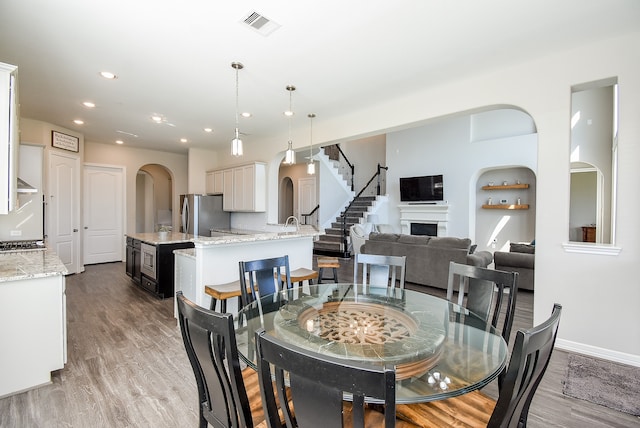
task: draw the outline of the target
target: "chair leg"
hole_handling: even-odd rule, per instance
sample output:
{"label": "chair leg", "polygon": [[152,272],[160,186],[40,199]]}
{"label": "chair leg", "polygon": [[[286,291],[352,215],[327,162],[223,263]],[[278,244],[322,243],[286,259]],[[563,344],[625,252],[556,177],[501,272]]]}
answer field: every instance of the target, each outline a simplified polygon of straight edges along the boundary
{"label": "chair leg", "polygon": [[[212,297],[211,300],[210,306],[210,310],[215,311],[216,305],[217,300],[216,299]],[[224,314],[224,311],[223,312]]]}
{"label": "chair leg", "polygon": [[223,314],[227,312],[227,304],[226,300],[228,299],[222,299],[221,302],[221,313],[223,313]]}

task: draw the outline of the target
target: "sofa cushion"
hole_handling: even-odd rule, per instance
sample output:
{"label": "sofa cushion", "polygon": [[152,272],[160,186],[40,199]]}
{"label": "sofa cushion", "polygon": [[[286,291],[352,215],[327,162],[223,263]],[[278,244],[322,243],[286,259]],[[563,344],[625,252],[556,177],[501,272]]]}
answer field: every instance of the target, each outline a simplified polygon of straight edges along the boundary
{"label": "sofa cushion", "polygon": [[468,238],[442,237],[432,237],[429,241],[427,245],[431,246],[435,246],[443,248],[451,248],[464,249],[468,250],[471,245],[471,240]]}
{"label": "sofa cushion", "polygon": [[510,245],[510,252],[524,253],[533,254],[535,253],[535,245],[528,244],[512,243]]}
{"label": "sofa cushion", "polygon": [[412,235],[400,235],[397,242],[405,244],[424,245],[428,244],[431,238],[430,236]]}
{"label": "sofa cushion", "polygon": [[381,241],[396,242],[401,235],[400,234],[386,233],[371,233],[369,236],[369,240],[376,241]]}

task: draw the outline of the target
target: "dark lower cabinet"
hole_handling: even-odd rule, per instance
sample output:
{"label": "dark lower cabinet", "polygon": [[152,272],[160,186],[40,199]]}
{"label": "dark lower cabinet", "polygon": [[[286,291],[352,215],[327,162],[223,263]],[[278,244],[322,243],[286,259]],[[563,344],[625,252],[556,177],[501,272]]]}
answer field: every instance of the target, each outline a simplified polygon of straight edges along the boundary
{"label": "dark lower cabinet", "polygon": [[[175,258],[173,251],[178,249],[193,248],[194,246],[193,242],[184,242],[155,244],[155,279],[149,274],[141,272],[141,241],[127,236],[126,270],[126,274],[131,277],[132,281],[146,291],[151,293],[159,298],[172,298],[174,295],[174,286]],[[145,250],[145,258],[147,254],[147,250]],[[151,242],[146,244],[153,245]]]}
{"label": "dark lower cabinet", "polygon": [[140,249],[141,245],[141,241],[127,236],[126,257],[126,274],[131,277],[133,281],[139,284],[141,281],[141,251]]}

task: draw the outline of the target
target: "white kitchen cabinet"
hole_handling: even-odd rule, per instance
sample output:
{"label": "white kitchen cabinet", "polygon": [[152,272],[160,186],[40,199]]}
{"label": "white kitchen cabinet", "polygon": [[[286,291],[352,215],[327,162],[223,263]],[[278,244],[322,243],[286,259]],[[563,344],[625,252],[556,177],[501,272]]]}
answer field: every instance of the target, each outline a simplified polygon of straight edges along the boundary
{"label": "white kitchen cabinet", "polygon": [[233,169],[228,169],[223,171],[223,211],[234,211],[234,190]]}
{"label": "white kitchen cabinet", "polygon": [[58,275],[12,281],[0,282],[0,339],[3,350],[0,354],[0,397],[50,383],[52,371],[64,368],[67,358],[65,277],[59,273]]}
{"label": "white kitchen cabinet", "polygon": [[251,212],[264,212],[266,209],[266,164],[257,162],[219,171],[223,176],[223,210],[228,211]]}
{"label": "white kitchen cabinet", "polygon": [[224,194],[224,170],[220,170],[218,171],[210,171],[206,173],[206,181],[205,188],[207,194]]}
{"label": "white kitchen cabinet", "polygon": [[19,132],[18,121],[19,116],[18,109],[17,67],[9,64],[0,63],[0,214],[7,214],[15,208],[17,197],[17,168],[19,137]]}

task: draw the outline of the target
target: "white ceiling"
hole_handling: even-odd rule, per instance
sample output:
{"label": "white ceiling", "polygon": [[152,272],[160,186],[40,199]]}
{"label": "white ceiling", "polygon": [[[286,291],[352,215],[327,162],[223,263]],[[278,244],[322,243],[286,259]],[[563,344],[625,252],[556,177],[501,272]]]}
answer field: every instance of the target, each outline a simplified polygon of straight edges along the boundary
{"label": "white ceiling", "polygon": [[[256,141],[287,133],[287,120],[282,113],[288,109],[289,96],[285,86],[295,84],[292,127],[308,129],[307,113],[316,113],[318,126],[323,118],[337,117],[424,87],[559,50],[638,29],[640,25],[640,0],[327,0],[320,2],[281,0],[260,1],[148,0],[116,0],[99,2],[88,0],[1,0],[0,5],[0,61],[19,66],[21,116],[48,122],[83,133],[87,141],[113,144],[117,138],[132,146],[182,153],[189,147],[216,148],[227,146],[233,134],[235,115],[235,74],[230,62],[239,61],[246,67],[239,72],[240,110],[252,112],[251,119],[241,119],[240,130]],[[242,22],[254,10],[281,26],[266,37]],[[97,75],[101,70],[113,71],[119,78],[108,82]],[[163,115],[165,122],[157,125],[150,119],[153,114]],[[80,104],[89,99],[97,104],[91,111]],[[72,122],[78,117],[86,122],[80,127]],[[206,126],[214,129],[209,135],[203,131]]]}

